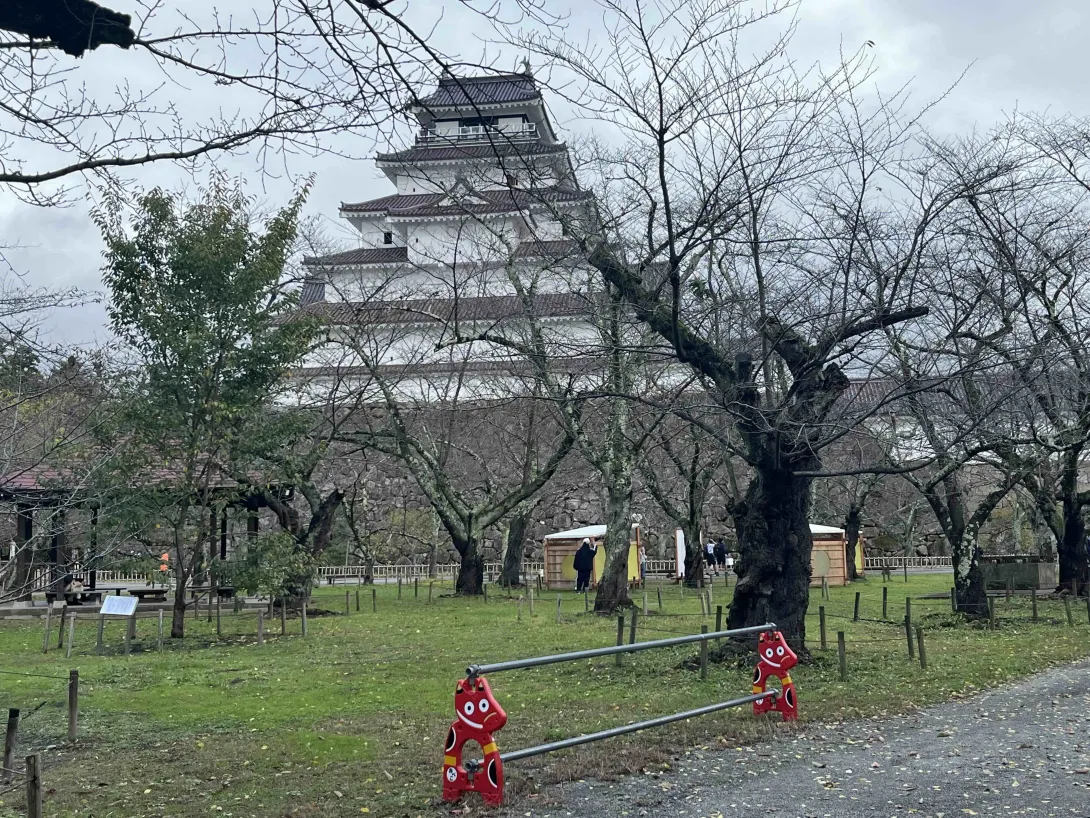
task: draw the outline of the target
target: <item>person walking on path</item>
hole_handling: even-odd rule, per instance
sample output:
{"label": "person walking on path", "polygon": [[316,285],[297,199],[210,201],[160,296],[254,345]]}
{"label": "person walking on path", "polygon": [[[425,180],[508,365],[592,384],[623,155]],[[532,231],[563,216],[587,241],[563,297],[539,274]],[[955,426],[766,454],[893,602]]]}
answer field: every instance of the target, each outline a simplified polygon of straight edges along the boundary
{"label": "person walking on path", "polygon": [[704,550],[705,558],[708,571],[715,574],[716,563],[715,552],[715,545],[710,539],[706,544]]}
{"label": "person walking on path", "polygon": [[573,560],[573,566],[577,574],[576,593],[585,593],[589,589],[590,579],[594,564],[594,560],[597,548],[591,545],[589,538],[584,538]]}

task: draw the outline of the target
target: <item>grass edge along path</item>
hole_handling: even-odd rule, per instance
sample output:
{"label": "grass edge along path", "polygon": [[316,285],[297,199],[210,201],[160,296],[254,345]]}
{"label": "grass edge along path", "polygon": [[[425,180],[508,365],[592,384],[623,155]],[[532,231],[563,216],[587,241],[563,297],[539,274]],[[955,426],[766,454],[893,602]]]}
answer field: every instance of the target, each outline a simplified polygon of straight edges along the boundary
{"label": "grass edge along path", "polygon": [[[310,617],[305,640],[298,619],[289,620],[285,638],[276,620],[266,622],[265,645],[257,645],[255,612],[221,613],[221,637],[205,617],[190,622],[190,637],[157,653],[154,621],[141,620],[131,656],[122,655],[123,624],[109,623],[105,636],[107,656],[95,656],[95,622],[79,621],[71,660],[54,647],[42,654],[43,620],[0,621],[0,704],[26,712],[17,758],[34,749],[43,751],[47,814],[59,816],[327,816],[340,815],[411,816],[436,814],[443,739],[453,715],[453,687],[466,665],[613,644],[617,621],[585,613],[583,597],[561,594],[561,622],[556,622],[555,592],[538,597],[532,617],[527,601],[493,587],[488,600],[455,598],[437,584],[431,598],[379,585],[374,613],[366,587],[360,613],[341,587],[319,589],[312,607],[336,614]],[[1069,627],[1061,599],[1039,598],[1039,623],[1031,622],[1029,599],[996,600],[997,629],[961,623],[949,613],[949,600],[920,598],[948,591],[949,575],[915,575],[887,587],[888,622],[881,621],[881,576],[833,591],[826,602],[814,588],[806,627],[813,661],[795,672],[803,721],[828,721],[890,714],[966,695],[1090,654],[1090,629],[1085,614]],[[749,690],[751,668],[712,667],[706,682],[682,666],[696,651],[691,646],[625,656],[618,667],[613,657],[498,674],[489,680],[510,721],[496,737],[501,751],[609,727],[741,695]],[[509,804],[549,802],[549,782],[669,767],[671,756],[690,747],[725,747],[772,738],[794,730],[775,719],[754,719],[748,712],[730,711],[509,766]],[[696,594],[664,585],[663,606],[638,619],[640,641],[714,626],[714,606],[730,600],[720,581],[707,619]],[[81,679],[80,739],[74,749],[65,745],[65,687],[69,668],[79,668]],[[925,633],[928,669],[908,659],[903,619],[905,595],[913,596],[913,619]],[[0,817],[22,814],[21,790],[0,793]],[[846,632],[847,682],[839,681],[836,631]],[[829,650],[818,648],[818,606],[825,605]],[[860,621],[854,621],[855,592],[860,594]]]}

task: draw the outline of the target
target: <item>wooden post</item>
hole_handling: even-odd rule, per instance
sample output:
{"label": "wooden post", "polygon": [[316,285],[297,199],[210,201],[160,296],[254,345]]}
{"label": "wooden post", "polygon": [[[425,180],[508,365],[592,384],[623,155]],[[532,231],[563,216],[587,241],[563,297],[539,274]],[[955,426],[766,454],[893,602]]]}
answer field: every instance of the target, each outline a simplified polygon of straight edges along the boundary
{"label": "wooden post", "polygon": [[661,612],[663,608],[662,596],[661,585],[658,585],[656,589],[657,595],[658,608]]}
{"label": "wooden post", "polygon": [[[625,643],[625,614],[620,614],[617,618],[617,646],[618,648]],[[617,660],[617,666],[620,667],[620,659],[622,654],[618,653],[616,658]]]}
{"label": "wooden post", "polygon": [[534,588],[529,585],[528,590],[529,614],[532,619],[534,612]]}
{"label": "wooden post", "polygon": [[1038,623],[1038,609],[1036,589],[1036,585],[1032,585],[1031,588],[1032,623]]}
{"label": "wooden post", "polygon": [[888,621],[888,586],[884,585],[882,589],[882,621]]}
{"label": "wooden post", "polygon": [[372,587],[372,612],[377,614],[377,589]]}
{"label": "wooden post", "polygon": [[27,818],[43,818],[42,786],[40,764],[40,755],[36,753],[26,757],[26,812]]}
{"label": "wooden post", "polygon": [[904,578],[904,582],[907,583],[908,581],[907,558],[903,563]]}
{"label": "wooden post", "polygon": [[308,631],[307,606],[305,598],[302,602],[300,609],[301,619],[301,632],[303,637],[307,637]]}
{"label": "wooden post", "polygon": [[131,650],[131,645],[133,634],[133,627],[135,616],[134,614],[132,617],[128,617],[125,623],[124,650],[124,655],[129,657]]}
{"label": "wooden post", "polygon": [[20,709],[11,707],[8,711],[8,718],[5,736],[3,760],[3,769],[0,773],[0,783],[8,784],[12,780],[13,774],[14,754],[20,717]]}
{"label": "wooden post", "polygon": [[79,704],[79,677],[78,670],[72,669],[69,674],[68,693],[68,721],[67,738],[70,743],[75,743],[77,739]]}
{"label": "wooden post", "polygon": [[402,578],[399,576],[397,579],[397,598],[399,601],[402,597]]}
{"label": "wooden post", "polygon": [[163,639],[164,611],[160,608],[158,612],[157,635],[157,649],[160,653],[163,648]]}
{"label": "wooden post", "polygon": [[994,631],[996,627],[995,610],[995,597],[987,597],[989,621],[989,629]]}
{"label": "wooden post", "polygon": [[1074,620],[1069,597],[1065,595],[1063,599],[1067,621],[1069,626],[1074,627]]}
{"label": "wooden post", "polygon": [[57,649],[60,650],[63,646],[63,642],[65,626],[65,622],[67,617],[67,605],[61,606],[61,611],[58,630],[58,638]]}
{"label": "wooden post", "polygon": [[830,600],[830,594],[828,580],[827,576],[822,576],[822,582],[821,591],[823,599]]}
{"label": "wooden post", "polygon": [[701,606],[701,615],[706,617],[708,613],[706,605],[706,599],[703,593],[700,593],[699,595]]}
{"label": "wooden post", "polygon": [[915,650],[913,638],[913,632],[911,606],[911,598],[906,597],[905,627],[907,636],[908,646],[908,654],[910,661],[915,658]]}
{"label": "wooden post", "polygon": [[521,623],[522,619],[523,595],[518,597],[517,610],[517,621]]}
{"label": "wooden post", "polygon": [[216,595],[215,606],[216,628],[217,638],[222,637],[221,618],[221,598],[217,590]]}
{"label": "wooden post", "polygon": [[[631,609],[631,616],[629,632],[629,644],[635,644],[637,632],[637,609]],[[706,625],[705,630],[706,632]]]}
{"label": "wooden post", "polygon": [[824,606],[819,606],[819,620],[820,642],[821,650],[827,650],[827,645],[826,614]]}
{"label": "wooden post", "polygon": [[715,628],[716,632],[722,631],[722,625],[723,605],[716,605],[716,623]]}
{"label": "wooden post", "polygon": [[951,611],[956,614],[957,611],[957,604],[956,587],[950,587],[950,593]]}
{"label": "wooden post", "polygon": [[854,602],[853,621],[858,621],[859,619],[860,604],[861,598],[861,592],[856,592]]}
{"label": "wooden post", "polygon": [[644,616],[648,616],[648,597],[646,587],[644,587],[642,595],[642,612]]}
{"label": "wooden post", "polygon": [[1087,610],[1088,622],[1090,622],[1090,589],[1088,589],[1087,602]]}
{"label": "wooden post", "polygon": [[103,651],[104,618],[105,617],[100,614],[98,622],[97,634],[96,651],[100,655]]}
{"label": "wooden post", "polygon": [[561,597],[558,593],[556,600],[556,620],[557,624],[560,624],[562,620],[561,613]]}
{"label": "wooden post", "polygon": [[924,639],[924,631],[922,626],[916,626],[916,635],[918,646],[919,661],[922,670],[927,670],[927,664],[926,651]]}
{"label": "wooden post", "polygon": [[419,596],[418,589],[418,577],[414,577],[414,598],[418,597]]}
{"label": "wooden post", "polygon": [[43,639],[43,653],[47,653],[49,647],[51,628],[52,605],[50,604],[47,608],[47,613],[45,621],[45,629]]}
{"label": "wooden post", "polygon": [[1008,603],[1011,601],[1013,594],[1013,579],[1008,577],[1006,584],[1006,599]]}
{"label": "wooden post", "polygon": [[589,593],[583,593],[584,605],[584,609],[585,613],[589,612]]}
{"label": "wooden post", "polygon": [[345,610],[346,616],[350,614],[350,608],[351,600],[350,591],[346,589],[345,594]]}
{"label": "wooden post", "polygon": [[1071,592],[1073,597],[1077,599],[1078,597],[1078,581],[1076,578],[1072,578],[1071,583]]}
{"label": "wooden post", "polygon": [[488,602],[488,597],[487,582],[482,582],[482,588],[483,602],[486,603]]}
{"label": "wooden post", "polygon": [[[703,681],[707,679],[708,662],[709,644],[709,640],[706,639],[701,641],[700,656],[700,679]],[[705,624],[701,624],[701,634],[708,634],[708,626]]]}
{"label": "wooden post", "polygon": [[280,616],[281,622],[281,635],[286,637],[286,604],[285,600],[281,598]]}
{"label": "wooden post", "polygon": [[66,659],[70,659],[72,653],[74,638],[75,621],[76,617],[73,614],[69,619],[68,640],[66,652]]}
{"label": "wooden post", "polygon": [[845,643],[845,633],[842,631],[838,631],[837,636],[838,650],[839,670],[840,682],[847,682],[846,646]]}

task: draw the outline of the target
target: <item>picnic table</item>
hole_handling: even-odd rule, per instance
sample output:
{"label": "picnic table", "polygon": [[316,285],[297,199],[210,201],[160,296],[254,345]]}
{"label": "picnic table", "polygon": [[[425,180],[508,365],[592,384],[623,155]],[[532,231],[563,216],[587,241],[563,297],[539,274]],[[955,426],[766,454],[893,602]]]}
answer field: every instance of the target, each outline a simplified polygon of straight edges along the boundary
{"label": "picnic table", "polygon": [[235,590],[233,586],[209,586],[191,586],[189,589],[192,599],[196,599],[199,595],[215,593],[221,599],[232,599],[235,595]]}
{"label": "picnic table", "polygon": [[137,597],[140,602],[166,602],[168,589],[164,586],[158,587],[128,589],[128,594]]}
{"label": "picnic table", "polygon": [[59,598],[63,598],[66,603],[70,605],[80,605],[86,603],[96,604],[101,602],[102,592],[97,590],[60,592],[53,590],[44,591],[47,604],[51,604]]}

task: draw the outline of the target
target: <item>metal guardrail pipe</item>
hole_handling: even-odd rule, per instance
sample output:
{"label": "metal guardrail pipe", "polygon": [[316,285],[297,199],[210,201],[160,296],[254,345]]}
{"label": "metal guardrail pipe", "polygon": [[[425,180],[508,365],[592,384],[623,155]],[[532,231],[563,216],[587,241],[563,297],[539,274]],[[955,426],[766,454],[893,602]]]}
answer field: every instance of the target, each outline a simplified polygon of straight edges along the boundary
{"label": "metal guardrail pipe", "polygon": [[471,665],[466,669],[467,677],[473,678],[479,675],[517,669],[535,667],[552,664],[624,653],[630,653],[657,648],[688,644],[716,639],[757,634],[776,630],[777,626],[771,622],[760,626],[718,631],[705,634],[695,634],[645,642],[599,648],[511,661],[479,665]]}
{"label": "metal guardrail pipe", "polygon": [[[762,698],[774,698],[778,691],[771,690],[757,694],[751,694],[738,698],[677,713],[570,738],[546,744],[533,746],[501,754],[501,758],[505,763],[601,740],[619,736],[744,705]],[[482,762],[476,761],[478,768]]]}

